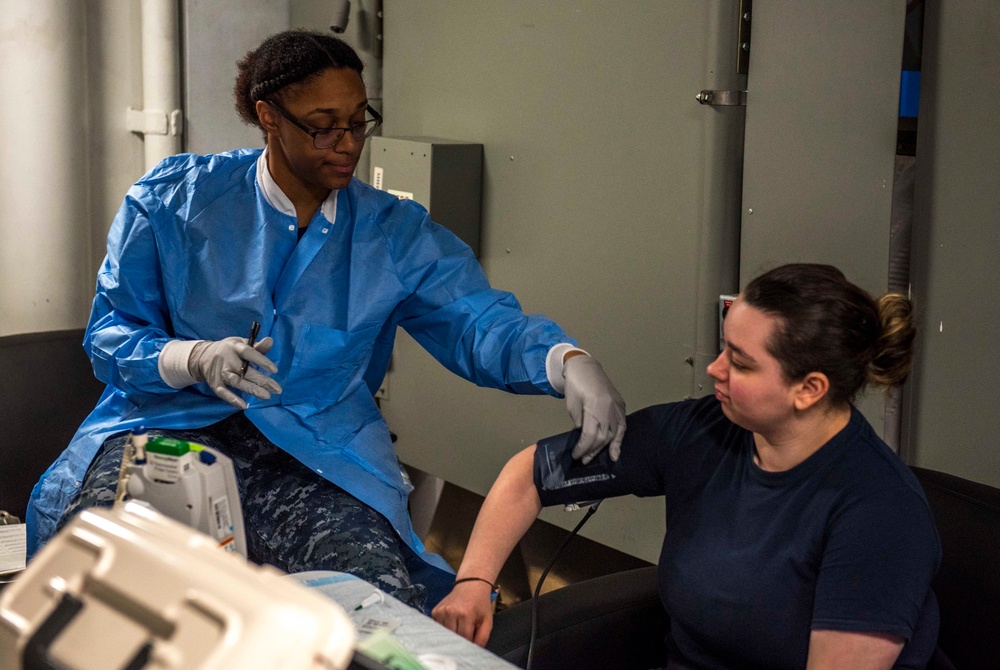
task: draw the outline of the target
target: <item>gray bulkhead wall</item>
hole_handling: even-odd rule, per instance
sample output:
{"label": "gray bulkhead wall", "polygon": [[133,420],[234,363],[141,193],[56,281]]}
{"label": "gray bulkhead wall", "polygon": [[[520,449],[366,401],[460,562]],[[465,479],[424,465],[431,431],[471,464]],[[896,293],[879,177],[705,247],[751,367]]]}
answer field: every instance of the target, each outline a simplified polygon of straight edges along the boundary
{"label": "gray bulkhead wall", "polygon": [[[705,108],[694,100],[700,89],[743,89],[745,82],[735,73],[738,2],[471,2],[460,0],[419,3],[385,1],[384,92],[385,135],[442,137],[484,144],[484,183],[481,261],[494,287],[515,292],[527,312],[541,312],[555,319],[603,364],[632,409],[711,391],[696,389],[694,358],[703,366],[717,348],[716,298],[736,287],[743,107]],[[517,396],[475,387],[449,373],[400,330],[383,407],[402,461],[484,495],[508,458],[539,438],[572,428],[563,401],[543,396]],[[664,520],[663,499],[627,499],[608,501],[583,531],[589,537],[654,562],[659,552]],[[542,517],[568,528],[580,517],[549,509]]]}
{"label": "gray bulkhead wall", "polygon": [[913,382],[907,387],[904,438],[909,460],[916,465],[942,471],[1000,488],[1000,412],[996,411],[1000,324],[995,301],[1000,289],[1000,95],[1000,4],[993,0],[928,0],[925,5],[920,109],[919,113],[914,211],[912,286],[921,328]]}
{"label": "gray bulkhead wall", "polygon": [[[834,2],[755,2],[746,119],[740,262],[740,287],[762,272],[787,262],[821,262],[838,266],[848,277],[874,295],[886,293],[889,274],[889,244],[905,2],[838,0]],[[882,393],[871,393],[859,405],[878,433],[884,433],[886,404]]]}

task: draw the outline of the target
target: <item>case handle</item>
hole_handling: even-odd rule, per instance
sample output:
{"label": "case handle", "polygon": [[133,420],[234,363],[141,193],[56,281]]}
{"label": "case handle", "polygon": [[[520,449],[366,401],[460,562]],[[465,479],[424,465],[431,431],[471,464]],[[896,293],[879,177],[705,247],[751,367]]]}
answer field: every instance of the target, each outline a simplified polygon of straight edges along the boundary
{"label": "case handle", "polygon": [[[73,670],[69,667],[50,657],[49,650],[52,644],[59,635],[83,609],[84,605],[83,601],[68,593],[64,593],[60,602],[52,612],[38,627],[29,639],[24,649],[22,660],[24,670]],[[143,645],[123,670],[142,670],[150,660],[153,644],[151,641]]]}

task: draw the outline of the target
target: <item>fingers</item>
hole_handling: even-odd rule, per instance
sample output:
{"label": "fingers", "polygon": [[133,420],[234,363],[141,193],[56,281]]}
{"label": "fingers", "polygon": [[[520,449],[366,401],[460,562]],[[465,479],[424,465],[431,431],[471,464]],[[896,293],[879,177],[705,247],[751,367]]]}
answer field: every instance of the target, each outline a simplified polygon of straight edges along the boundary
{"label": "fingers", "polygon": [[212,387],[213,392],[220,398],[238,409],[243,410],[247,409],[248,405],[244,400],[240,398],[227,388],[223,383]]}
{"label": "fingers", "polygon": [[489,640],[492,629],[492,613],[489,613],[476,629],[472,641],[477,645],[484,648]]}
{"label": "fingers", "polygon": [[247,374],[243,376],[244,380],[261,388],[271,394],[278,394],[282,393],[282,388],[276,380],[253,369],[248,369]]}
{"label": "fingers", "polygon": [[612,461],[618,461],[621,451],[621,447],[626,429],[626,422],[623,418],[618,425],[614,438],[609,447],[609,453]]}
{"label": "fingers", "polygon": [[595,447],[600,427],[595,417],[591,413],[584,414],[581,434],[580,438],[572,452],[572,457],[576,459],[584,458],[584,464],[589,462],[592,452],[596,451]]}
{"label": "fingers", "polygon": [[459,635],[468,640],[473,641],[475,635],[476,623],[474,619],[469,616],[459,618],[456,631]]}
{"label": "fingers", "polygon": [[247,361],[252,364],[273,374],[278,371],[277,365],[265,356],[257,347],[266,343],[265,353],[270,348],[274,341],[269,337],[261,341],[261,343],[252,347],[243,342],[236,345],[236,352],[240,358]]}
{"label": "fingers", "polygon": [[434,620],[446,628],[481,646],[485,646],[492,629],[492,607],[488,593],[485,596],[467,588],[465,592],[453,591],[434,608],[431,614]]}
{"label": "fingers", "polygon": [[262,354],[267,354],[272,347],[274,342],[273,337],[266,337],[255,344],[253,348]]}
{"label": "fingers", "polygon": [[572,453],[573,459],[581,459],[584,464],[588,464],[605,446],[610,444],[610,453],[612,460],[617,461],[620,454],[620,448],[624,436],[626,424],[624,416],[619,413],[613,420],[605,422],[600,421],[593,413],[588,413],[584,418],[581,436]]}
{"label": "fingers", "polygon": [[249,394],[261,400],[269,400],[272,393],[280,393],[282,389],[276,381],[254,370],[248,370],[246,375],[242,376],[235,372],[231,371],[226,371],[223,375],[225,383],[229,386]]}
{"label": "fingers", "polygon": [[488,609],[482,612],[475,609],[467,609],[457,605],[447,605],[443,603],[432,611],[432,617],[441,625],[483,648],[488,641],[492,630],[492,612]]}

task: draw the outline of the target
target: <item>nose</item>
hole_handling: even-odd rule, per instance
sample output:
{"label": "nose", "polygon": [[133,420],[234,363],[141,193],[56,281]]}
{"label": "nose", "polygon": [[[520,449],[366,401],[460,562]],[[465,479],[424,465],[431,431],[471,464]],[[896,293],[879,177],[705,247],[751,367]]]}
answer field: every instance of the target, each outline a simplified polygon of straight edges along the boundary
{"label": "nose", "polygon": [[334,152],[341,153],[345,153],[349,154],[354,153],[357,149],[357,145],[363,145],[366,139],[356,140],[352,132],[348,130],[344,132],[340,139],[331,147]]}
{"label": "nose", "polygon": [[725,352],[722,352],[713,362],[709,364],[706,371],[713,378],[719,381],[723,381],[728,372],[728,362],[725,356]]}

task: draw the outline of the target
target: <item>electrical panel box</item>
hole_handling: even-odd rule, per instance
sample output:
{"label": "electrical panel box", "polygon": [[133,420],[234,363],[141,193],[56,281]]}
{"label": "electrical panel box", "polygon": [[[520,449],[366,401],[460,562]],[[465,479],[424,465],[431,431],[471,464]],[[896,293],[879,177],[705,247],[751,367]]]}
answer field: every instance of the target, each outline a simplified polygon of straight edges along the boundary
{"label": "electrical panel box", "polygon": [[483,145],[429,137],[392,137],[376,136],[371,138],[372,185],[404,199],[411,199],[426,207],[432,220],[448,228],[473,249],[478,258],[480,250]]}

